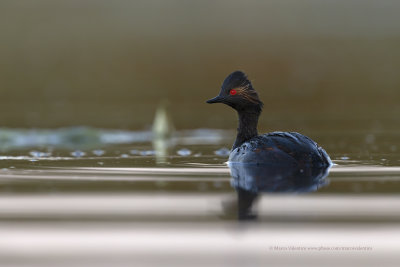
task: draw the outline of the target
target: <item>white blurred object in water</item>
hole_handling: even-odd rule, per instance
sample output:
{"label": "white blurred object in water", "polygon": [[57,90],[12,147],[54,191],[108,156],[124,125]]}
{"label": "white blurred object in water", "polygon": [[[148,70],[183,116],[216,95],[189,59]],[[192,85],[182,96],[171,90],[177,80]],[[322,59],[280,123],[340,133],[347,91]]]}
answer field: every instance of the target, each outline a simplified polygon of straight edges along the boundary
{"label": "white blurred object in water", "polygon": [[226,148],[223,148],[219,149],[215,151],[214,150],[215,155],[222,156],[229,156],[230,152],[230,150]]}
{"label": "white blurred object in water", "polygon": [[156,111],[152,129],[153,135],[153,146],[156,153],[156,160],[158,164],[166,163],[166,159],[168,155],[168,150],[171,145],[172,147],[172,138],[175,130],[171,119],[167,109],[167,102],[165,101],[160,104]]}
{"label": "white blurred object in water", "polygon": [[177,153],[178,155],[183,156],[188,156],[192,154],[192,153],[189,149],[183,148],[177,151]]}

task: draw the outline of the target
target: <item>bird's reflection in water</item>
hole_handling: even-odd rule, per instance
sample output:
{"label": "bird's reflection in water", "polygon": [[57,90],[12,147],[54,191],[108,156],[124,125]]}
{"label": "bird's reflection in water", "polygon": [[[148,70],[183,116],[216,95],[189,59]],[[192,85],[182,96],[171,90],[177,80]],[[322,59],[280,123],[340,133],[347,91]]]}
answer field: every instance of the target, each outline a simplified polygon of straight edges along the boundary
{"label": "bird's reflection in water", "polygon": [[240,163],[234,163],[230,162],[229,166],[232,178],[231,182],[232,186],[236,189],[238,198],[238,220],[249,220],[256,219],[257,215],[252,212],[252,208],[259,195],[263,193],[302,193],[315,191],[328,184],[327,177],[330,167],[322,167],[302,166],[286,164],[262,164]]}

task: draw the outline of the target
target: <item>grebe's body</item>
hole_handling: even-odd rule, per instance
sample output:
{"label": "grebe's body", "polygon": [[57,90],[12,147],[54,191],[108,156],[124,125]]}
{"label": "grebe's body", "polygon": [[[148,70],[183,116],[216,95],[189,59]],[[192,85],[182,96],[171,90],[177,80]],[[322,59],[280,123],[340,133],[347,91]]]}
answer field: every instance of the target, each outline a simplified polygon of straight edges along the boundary
{"label": "grebe's body", "polygon": [[323,167],[331,165],[331,161],[327,153],[312,140],[304,135],[294,132],[274,132],[256,136],[238,146],[231,151],[229,159],[229,162],[255,163],[260,164],[266,163],[273,164],[286,164],[301,166],[306,165],[310,167]]}

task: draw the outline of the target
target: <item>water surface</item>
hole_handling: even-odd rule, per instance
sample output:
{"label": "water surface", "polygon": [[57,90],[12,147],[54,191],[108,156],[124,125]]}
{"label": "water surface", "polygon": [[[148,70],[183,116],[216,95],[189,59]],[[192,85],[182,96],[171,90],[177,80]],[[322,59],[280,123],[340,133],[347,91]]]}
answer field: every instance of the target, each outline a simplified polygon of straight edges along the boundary
{"label": "water surface", "polygon": [[[228,265],[223,260],[224,256],[245,260],[257,256],[251,263],[261,266],[267,259],[277,263],[293,263],[291,258],[282,257],[282,253],[301,253],[307,262],[316,257],[327,258],[345,254],[359,264],[364,264],[366,259],[360,259],[360,253],[375,260],[393,258],[399,244],[391,238],[399,232],[400,210],[400,170],[396,143],[377,142],[381,137],[369,137],[362,134],[347,135],[321,134],[319,138],[335,163],[323,184],[306,193],[262,193],[251,209],[258,215],[244,225],[238,222],[238,195],[233,187],[227,161],[234,131],[209,130],[177,131],[172,139],[153,142],[152,132],[114,131],[86,128],[72,128],[55,130],[12,130],[3,129],[3,151],[0,157],[0,222],[3,239],[0,243],[2,264],[48,266],[66,266],[86,264],[123,266],[137,259],[144,266],[156,266],[162,262],[177,266],[187,264]],[[288,247],[306,247],[312,251],[306,253]],[[344,138],[357,145],[352,146],[340,144]],[[350,253],[343,247],[351,247]],[[369,148],[377,146],[376,152]],[[199,259],[196,264],[190,259]],[[389,133],[383,140],[389,140]]]}

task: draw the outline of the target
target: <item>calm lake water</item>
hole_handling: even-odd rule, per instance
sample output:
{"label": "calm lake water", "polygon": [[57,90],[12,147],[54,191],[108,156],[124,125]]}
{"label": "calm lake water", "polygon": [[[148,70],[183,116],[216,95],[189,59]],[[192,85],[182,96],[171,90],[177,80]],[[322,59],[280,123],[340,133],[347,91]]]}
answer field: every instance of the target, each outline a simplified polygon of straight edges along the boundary
{"label": "calm lake water", "polygon": [[[400,74],[400,44],[399,1],[318,0],[258,1],[125,1],[1,0],[0,5],[0,197],[0,266],[323,266],[330,264],[357,266],[398,266],[400,251]],[[299,170],[299,177],[310,183],[299,184],[283,170],[267,188],[255,200],[243,203],[241,199],[253,200],[251,195],[236,193],[226,160],[235,137],[237,118],[233,111],[222,105],[207,105],[204,101],[216,95],[225,76],[239,68],[247,73],[265,105],[260,119],[259,132],[296,131],[311,137],[328,152],[334,163],[327,177],[307,177],[308,170]],[[242,185],[251,187],[253,180],[246,181]]]}
{"label": "calm lake water", "polygon": [[[267,261],[283,265],[294,265],[298,257],[302,258],[305,266],[316,266],[327,259],[338,264],[346,264],[347,259],[357,266],[373,265],[383,262],[394,265],[398,261],[399,237],[400,171],[398,144],[392,134],[367,135],[354,133],[350,135],[322,134],[315,136],[330,154],[335,164],[324,181],[307,193],[261,193],[251,210],[257,215],[246,222],[238,222],[238,196],[231,184],[230,172],[226,162],[235,131],[205,129],[175,132],[171,138],[152,142],[152,132],[102,130],[81,127],[55,130],[2,130],[4,148],[0,160],[0,222],[1,226],[0,261],[3,266],[25,265],[30,266],[78,266],[84,264],[100,266],[126,266],[134,262],[142,266],[201,266],[205,265],[224,266],[239,262],[260,266]],[[394,140],[389,142],[379,140]]]}

